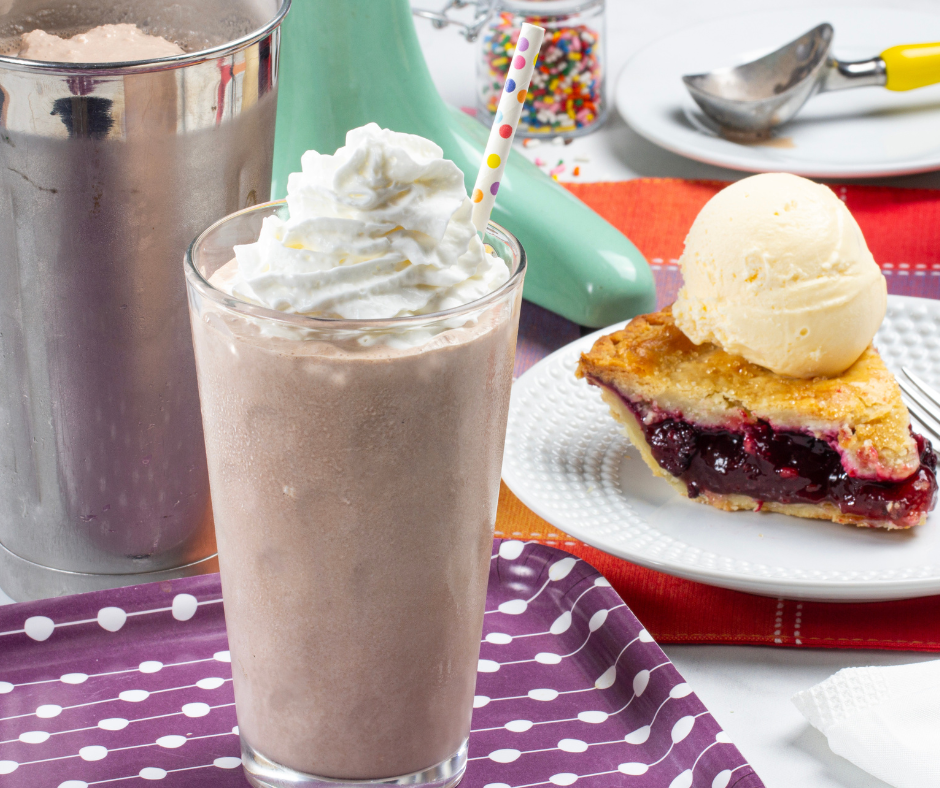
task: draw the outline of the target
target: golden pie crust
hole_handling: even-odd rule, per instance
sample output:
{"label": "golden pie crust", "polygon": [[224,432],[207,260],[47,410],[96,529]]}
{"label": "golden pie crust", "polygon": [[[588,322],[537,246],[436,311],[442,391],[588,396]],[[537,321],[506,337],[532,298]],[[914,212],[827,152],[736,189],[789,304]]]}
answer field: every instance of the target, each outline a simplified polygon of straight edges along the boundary
{"label": "golden pie crust", "polygon": [[807,379],[786,378],[711,344],[695,345],[674,323],[670,306],[663,311],[634,318],[624,329],[599,339],[588,353],[582,354],[576,376],[588,377],[613,388],[631,400],[655,404],[659,410],[703,426],[733,429],[764,420],[776,429],[804,431],[838,446],[846,472],[856,477],[895,481],[907,478],[921,466],[917,446],[910,432],[910,419],[897,382],[871,345],[854,364],[839,377]]}
{"label": "golden pie crust", "polygon": [[[884,481],[906,479],[920,468],[918,447],[910,432],[910,420],[897,383],[871,345],[853,366],[838,377],[806,380],[783,377],[710,344],[695,345],[675,326],[670,307],[660,312],[635,318],[624,329],[599,339],[588,353],[582,354],[576,375],[600,384],[602,397],[653,473],[669,482],[681,495],[688,497],[687,484],[658,465],[634,412],[625,405],[623,398],[700,426],[736,430],[763,420],[776,429],[809,432],[838,449],[846,471],[853,476]],[[843,513],[835,503],[783,503],[759,500],[742,494],[719,494],[703,489],[695,500],[726,510],[759,510],[860,525],[893,528],[910,526]]]}

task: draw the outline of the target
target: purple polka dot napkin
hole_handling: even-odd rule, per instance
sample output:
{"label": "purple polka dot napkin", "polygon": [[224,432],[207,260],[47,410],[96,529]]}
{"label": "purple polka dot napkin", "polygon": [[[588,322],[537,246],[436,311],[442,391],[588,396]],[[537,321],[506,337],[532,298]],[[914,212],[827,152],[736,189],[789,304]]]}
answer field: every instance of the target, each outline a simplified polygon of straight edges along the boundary
{"label": "purple polka dot napkin", "polygon": [[[529,788],[533,786],[636,786],[640,788],[762,788],[759,778],[625,604],[591,566],[561,551],[541,545],[497,540],[494,544],[465,788]],[[246,786],[241,769],[221,592],[217,574],[0,607],[0,784],[5,788],[78,788],[158,783],[166,788]]]}

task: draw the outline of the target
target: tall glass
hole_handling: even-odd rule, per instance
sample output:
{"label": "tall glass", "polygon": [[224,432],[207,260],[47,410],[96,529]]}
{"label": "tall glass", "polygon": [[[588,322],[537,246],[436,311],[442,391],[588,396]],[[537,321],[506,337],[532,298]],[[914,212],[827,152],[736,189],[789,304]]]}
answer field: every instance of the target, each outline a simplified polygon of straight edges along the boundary
{"label": "tall glass", "polygon": [[269,203],[234,215],[213,226],[194,242],[187,258],[186,273],[243,757],[247,778],[256,787],[392,784],[451,786],[459,782],[465,766],[526,255],[512,235],[492,223],[486,240],[511,267],[510,281],[485,298],[442,314],[377,321],[318,319],[281,313],[243,302],[212,287],[208,278],[234,257],[233,246],[256,241],[264,217],[288,214],[285,203]]}

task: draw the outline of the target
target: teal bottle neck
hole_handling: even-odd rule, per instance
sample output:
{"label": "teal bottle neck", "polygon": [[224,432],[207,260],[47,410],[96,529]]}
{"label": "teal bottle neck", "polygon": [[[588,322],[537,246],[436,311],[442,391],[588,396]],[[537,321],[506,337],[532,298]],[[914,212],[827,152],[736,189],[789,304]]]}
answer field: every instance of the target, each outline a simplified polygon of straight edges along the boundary
{"label": "teal bottle neck", "polygon": [[[344,144],[347,131],[373,121],[382,127],[431,138],[463,172],[469,194],[482,160],[488,129],[464,113],[447,106],[438,94],[420,48],[408,0],[295,0],[283,25],[277,123],[272,191],[275,198],[285,197],[289,173],[299,170],[302,154],[311,149],[330,154]],[[517,235],[528,253],[529,265],[524,292],[527,298],[580,324],[599,327],[653,308],[656,299],[651,272],[642,257],[628,239],[516,152],[508,160],[492,219]]]}
{"label": "teal bottle neck", "polygon": [[295,0],[282,29],[282,54],[279,93],[278,130],[275,152],[273,195],[276,199],[286,195],[286,173],[298,170],[301,155],[310,148],[329,154],[345,143],[346,131],[372,121],[385,128],[422,135],[440,143],[450,158],[455,142],[448,120],[450,112],[436,90],[417,38],[409,0]]}

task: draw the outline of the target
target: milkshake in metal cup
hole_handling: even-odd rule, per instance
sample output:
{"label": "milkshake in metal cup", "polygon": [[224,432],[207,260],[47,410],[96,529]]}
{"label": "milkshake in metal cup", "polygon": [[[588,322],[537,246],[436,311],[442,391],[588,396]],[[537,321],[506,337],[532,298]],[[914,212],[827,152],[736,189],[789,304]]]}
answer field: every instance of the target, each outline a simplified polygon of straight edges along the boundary
{"label": "milkshake in metal cup", "polygon": [[256,787],[392,784],[453,786],[464,774],[525,265],[524,253],[510,233],[490,224],[486,251],[469,221],[470,207],[459,171],[431,142],[372,127],[353,131],[336,157],[304,156],[304,173],[292,178],[288,203],[270,203],[235,215],[212,227],[193,244],[187,262],[187,278],[243,758],[248,779]]}
{"label": "milkshake in metal cup", "polygon": [[193,236],[231,212],[269,200],[277,94],[279,27],[290,0],[112,0],[106,3],[68,0],[0,0],[0,586],[20,601],[200,574],[217,568],[208,479],[185,287],[179,273],[180,258]]}

